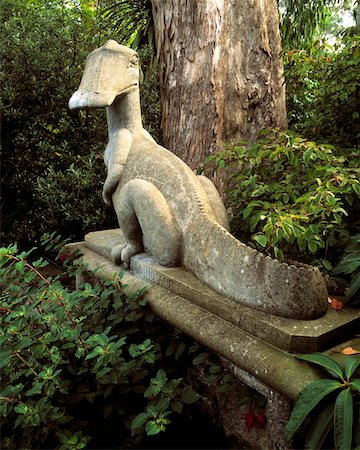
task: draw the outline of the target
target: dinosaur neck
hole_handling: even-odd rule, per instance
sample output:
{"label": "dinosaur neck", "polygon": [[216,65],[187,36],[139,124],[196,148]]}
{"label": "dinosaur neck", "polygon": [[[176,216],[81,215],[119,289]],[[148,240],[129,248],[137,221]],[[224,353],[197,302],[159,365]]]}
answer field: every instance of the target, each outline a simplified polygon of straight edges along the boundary
{"label": "dinosaur neck", "polygon": [[118,96],[112,104],[106,108],[107,114],[109,140],[113,134],[120,129],[124,128],[128,129],[131,133],[135,133],[143,128],[142,124],[139,93],[138,89],[134,89],[127,93]]}

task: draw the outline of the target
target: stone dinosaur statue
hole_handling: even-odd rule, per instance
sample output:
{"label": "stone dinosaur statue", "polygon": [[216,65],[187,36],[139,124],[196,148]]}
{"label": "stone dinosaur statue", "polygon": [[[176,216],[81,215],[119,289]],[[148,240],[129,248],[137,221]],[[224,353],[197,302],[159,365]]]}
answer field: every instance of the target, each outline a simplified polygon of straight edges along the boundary
{"label": "stone dinosaur statue", "polygon": [[241,303],[279,316],[300,319],[318,318],[327,311],[327,292],[325,284],[318,269],[307,265],[291,265],[274,260],[240,242],[230,234],[226,212],[217,190],[208,178],[196,176],[186,164],[172,153],[156,143],[142,125],[139,95],[139,82],[140,72],[137,52],[111,41],[88,55],[80,86],[69,101],[69,108],[106,107],[108,124],[109,139],[104,156],[107,174],[102,196],[108,205],[113,205],[126,240],[126,245],[119,245],[112,250],[112,257],[115,263],[129,266],[131,257],[144,251],[150,254],[161,264],[167,266],[181,265],[215,290]]}

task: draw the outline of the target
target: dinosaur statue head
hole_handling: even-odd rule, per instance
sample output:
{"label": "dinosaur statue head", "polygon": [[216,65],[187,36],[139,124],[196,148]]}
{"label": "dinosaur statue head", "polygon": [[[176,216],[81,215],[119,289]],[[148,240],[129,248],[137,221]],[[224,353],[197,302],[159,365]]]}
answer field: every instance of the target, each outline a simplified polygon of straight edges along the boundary
{"label": "dinosaur statue head", "polygon": [[79,88],[72,96],[69,101],[69,109],[100,107],[110,106],[114,101],[116,97],[138,87],[141,70],[139,69],[138,55],[134,50],[119,44],[112,39],[103,46],[93,51],[87,56],[84,73]]}

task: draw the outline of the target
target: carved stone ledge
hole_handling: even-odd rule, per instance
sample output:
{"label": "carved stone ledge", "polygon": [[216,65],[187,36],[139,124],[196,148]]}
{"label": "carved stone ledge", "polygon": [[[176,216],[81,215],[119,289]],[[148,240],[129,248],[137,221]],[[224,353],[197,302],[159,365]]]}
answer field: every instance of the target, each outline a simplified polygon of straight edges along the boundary
{"label": "carved stone ledge", "polygon": [[[278,317],[243,305],[218,293],[203,283],[191,273],[179,267],[165,267],[158,264],[152,257],[144,253],[131,258],[131,270],[133,274],[160,286],[221,318],[253,336],[288,352],[309,353],[324,350],[349,336],[356,329],[360,330],[360,309],[347,308],[340,311],[336,311],[330,308],[323,317],[311,320],[300,320]],[[110,259],[111,249],[122,242],[124,238],[120,229],[116,229],[89,233],[85,238],[85,244],[88,248],[101,255]]]}

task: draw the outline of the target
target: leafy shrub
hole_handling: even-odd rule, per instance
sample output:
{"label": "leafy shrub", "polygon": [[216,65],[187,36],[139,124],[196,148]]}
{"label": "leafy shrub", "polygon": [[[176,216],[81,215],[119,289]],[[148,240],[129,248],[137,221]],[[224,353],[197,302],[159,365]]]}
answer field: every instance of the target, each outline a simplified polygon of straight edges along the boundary
{"label": "leafy shrub", "polygon": [[[102,157],[90,150],[89,155],[82,157],[76,154],[76,159],[68,156],[58,156],[63,160],[64,168],[56,168],[51,164],[45,171],[45,175],[37,177],[37,184],[35,188],[44,221],[39,226],[38,232],[57,230],[69,230],[70,236],[81,237],[84,232],[92,229],[95,225],[103,227],[118,227],[114,212],[104,206],[101,195],[105,171]],[[68,166],[71,160],[76,160]]]}
{"label": "leafy shrub", "polygon": [[[38,242],[44,225],[51,220],[46,217],[46,211],[35,189],[37,185],[37,177],[44,177],[47,170],[51,168],[56,171],[65,171],[69,166],[90,153],[91,149],[95,154],[100,152],[99,143],[106,138],[105,118],[98,114],[91,116],[87,114],[68,113],[67,102],[80,79],[75,75],[80,73],[85,55],[97,45],[99,34],[94,33],[95,12],[84,3],[82,8],[71,7],[63,0],[24,2],[16,0],[5,0],[2,6],[2,34],[1,38],[2,62],[1,83],[3,87],[2,104],[4,127],[2,131],[3,149],[1,182],[3,189],[2,213],[4,238],[9,242],[16,240],[20,242]],[[84,198],[79,198],[78,202],[85,202]],[[59,217],[59,223],[65,222]]]}
{"label": "leafy shrub", "polygon": [[[68,111],[68,100],[79,84],[86,55],[110,38],[111,24],[103,20],[91,1],[70,3],[65,0],[35,0],[27,3],[17,0],[3,0],[1,11],[1,49],[2,69],[0,75],[0,82],[2,86],[2,147],[1,194],[2,239],[6,242],[33,243],[37,245],[43,231],[58,231],[63,235],[79,238],[86,232],[92,229],[117,225],[114,212],[107,209],[101,198],[101,181],[106,178],[105,167],[101,160],[107,139],[107,128],[105,111]],[[159,109],[155,68],[147,69],[151,64],[150,49],[142,51],[144,62],[143,69],[146,75],[143,87],[151,106],[143,106],[146,125],[158,139]]]}
{"label": "leafy shrub", "polygon": [[[1,369],[0,403],[2,448],[82,448],[93,438],[96,446],[96,431],[104,439],[116,428],[116,444],[129,445],[135,435],[152,435],[164,430],[170,422],[171,415],[182,411],[183,405],[194,402],[197,398],[191,387],[183,382],[192,350],[195,357],[196,347],[190,347],[179,334],[165,329],[146,308],[142,289],[130,296],[124,295],[120,278],[116,276],[110,281],[93,285],[86,283],[76,290],[68,287],[57,277],[45,277],[46,262],[41,258],[31,262],[31,252],[18,252],[15,244],[0,249],[1,311],[0,321]],[[83,273],[84,269],[80,260],[69,260],[63,252],[61,257],[70,275]],[[100,445],[115,445],[103,441]]]}
{"label": "leafy shrub", "polygon": [[337,45],[334,50],[327,46],[318,42],[309,50],[295,50],[285,53],[285,73],[287,88],[287,105],[290,128],[305,135],[311,139],[320,140],[335,144],[343,148],[350,147],[359,147],[360,137],[360,36],[345,36]]}
{"label": "leafy shrub", "polygon": [[340,275],[350,276],[350,282],[347,290],[345,293],[345,298],[346,302],[354,305],[358,305],[360,301],[360,235],[350,237],[349,243],[346,247],[343,255],[340,261],[333,270],[331,274],[337,275],[342,274]]}
{"label": "leafy shrub", "polygon": [[[360,417],[359,399],[360,395],[360,378],[354,378],[356,371],[360,364],[360,356],[348,357],[343,369],[335,360],[324,354],[317,354],[299,355],[298,358],[320,366],[328,372],[335,379],[321,379],[308,384],[300,393],[285,429],[285,435],[289,442],[300,429],[306,432],[305,448],[334,448],[333,446],[322,447],[326,439],[329,439],[329,434],[333,434],[335,447],[339,450],[350,450],[354,441],[355,446],[360,445],[359,436],[355,434],[356,424]],[[311,426],[307,420],[313,412]],[[307,422],[308,428],[304,427]]]}
{"label": "leafy shrub", "polygon": [[255,245],[258,249],[274,256],[278,259],[300,257],[305,260],[321,258],[327,269],[331,268],[330,261],[332,248],[341,237],[347,238],[349,233],[359,222],[360,191],[359,170],[350,167],[347,158],[337,155],[336,149],[332,145],[318,144],[304,139],[290,131],[269,130],[257,143],[247,146],[228,146],[221,152],[210,156],[206,162],[227,170],[229,184],[227,205],[231,214],[233,231],[236,236]]}

